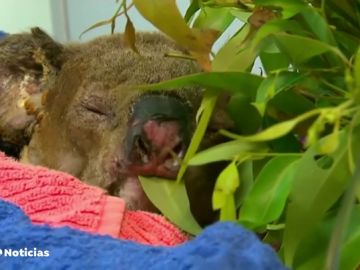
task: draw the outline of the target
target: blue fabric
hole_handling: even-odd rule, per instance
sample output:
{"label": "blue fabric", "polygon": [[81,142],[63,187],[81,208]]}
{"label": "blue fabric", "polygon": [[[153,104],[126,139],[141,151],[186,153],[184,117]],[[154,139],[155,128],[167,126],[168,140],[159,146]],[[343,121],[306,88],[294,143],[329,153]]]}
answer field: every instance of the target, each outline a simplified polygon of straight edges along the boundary
{"label": "blue fabric", "polygon": [[8,34],[0,30],[0,39],[6,36]]}
{"label": "blue fabric", "polygon": [[[187,269],[224,270],[229,269],[260,270],[277,270],[286,269],[280,262],[275,253],[269,246],[262,244],[254,234],[233,223],[218,223],[209,227],[200,235],[194,239],[180,246],[168,248],[164,247],[152,247],[99,235],[92,235],[65,227],[59,228],[52,228],[42,225],[33,225],[18,206],[0,200],[0,269],[100,269],[157,269],[161,270],[168,269]],[[4,255],[5,249],[21,250],[29,249],[37,252],[49,250],[49,257],[10,257]]]}

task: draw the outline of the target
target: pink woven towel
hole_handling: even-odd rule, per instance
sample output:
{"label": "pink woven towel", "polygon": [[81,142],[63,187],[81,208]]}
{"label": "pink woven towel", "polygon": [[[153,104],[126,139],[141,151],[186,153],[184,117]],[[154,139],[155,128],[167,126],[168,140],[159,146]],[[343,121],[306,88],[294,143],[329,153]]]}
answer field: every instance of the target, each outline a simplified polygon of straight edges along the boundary
{"label": "pink woven towel", "polygon": [[43,167],[22,164],[6,156],[0,151],[0,198],[17,204],[29,217],[33,223],[44,223],[53,226],[62,226],[66,225],[74,228],[93,233],[104,234],[145,244],[171,246],[182,243],[187,240],[187,236],[163,217],[156,214],[140,211],[127,211],[123,199],[107,195],[102,189],[84,184],[73,176],[62,172],[50,170]]}

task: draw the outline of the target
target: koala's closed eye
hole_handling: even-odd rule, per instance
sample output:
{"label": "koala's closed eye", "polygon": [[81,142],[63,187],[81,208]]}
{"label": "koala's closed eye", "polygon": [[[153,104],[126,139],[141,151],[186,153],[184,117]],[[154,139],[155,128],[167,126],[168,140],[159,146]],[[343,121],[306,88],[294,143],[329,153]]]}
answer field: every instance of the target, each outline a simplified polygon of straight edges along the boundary
{"label": "koala's closed eye", "polygon": [[80,103],[81,107],[85,109],[85,112],[106,118],[110,117],[113,115],[112,111],[112,107],[110,103],[108,102],[103,98],[99,96],[90,96],[82,99]]}

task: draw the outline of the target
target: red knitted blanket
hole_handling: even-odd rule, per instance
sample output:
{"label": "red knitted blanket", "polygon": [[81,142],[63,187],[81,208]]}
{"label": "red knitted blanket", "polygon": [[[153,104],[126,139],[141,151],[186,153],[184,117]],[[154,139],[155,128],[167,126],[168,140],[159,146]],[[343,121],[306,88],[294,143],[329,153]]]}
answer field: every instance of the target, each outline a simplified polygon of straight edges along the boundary
{"label": "red knitted blanket", "polygon": [[42,167],[22,164],[6,156],[0,151],[0,198],[16,204],[27,214],[33,223],[44,223],[53,226],[67,226],[92,233],[105,234],[118,238],[130,240],[146,244],[170,246],[180,244],[187,240],[187,236],[163,217],[159,215],[142,211],[127,211],[123,199],[107,195],[102,189],[85,184],[71,175]]}

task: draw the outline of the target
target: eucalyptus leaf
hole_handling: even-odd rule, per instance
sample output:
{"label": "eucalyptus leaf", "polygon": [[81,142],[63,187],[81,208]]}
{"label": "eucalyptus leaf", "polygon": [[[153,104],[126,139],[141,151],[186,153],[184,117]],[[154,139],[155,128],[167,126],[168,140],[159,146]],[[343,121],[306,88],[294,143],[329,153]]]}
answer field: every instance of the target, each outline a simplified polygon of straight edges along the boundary
{"label": "eucalyptus leaf", "polygon": [[288,69],[290,63],[289,62],[288,58],[281,53],[268,53],[263,51],[260,53],[260,57],[262,65],[263,66],[266,73],[269,74],[274,71],[283,69],[284,70]]}
{"label": "eucalyptus leaf", "polygon": [[[263,80],[258,89],[255,104],[256,107],[259,108],[259,104],[263,104],[265,106],[269,100],[279,93],[287,90],[293,87],[298,84],[306,77],[307,73],[287,72],[281,72],[280,74],[276,74],[268,76],[267,78]],[[263,115],[264,111],[259,112]]]}
{"label": "eucalyptus leaf", "polygon": [[355,56],[354,70],[353,74],[355,83],[353,91],[354,92],[353,95],[355,100],[359,105],[360,101],[360,46]]}
{"label": "eucalyptus leaf", "polygon": [[242,10],[243,9],[231,9],[230,11],[232,15],[242,22],[245,23],[247,22],[249,17],[251,16],[251,12]]}
{"label": "eucalyptus leaf", "polygon": [[210,70],[211,68],[209,54],[211,50],[212,46],[218,35],[216,31],[208,29],[194,29],[189,27],[179,11],[175,0],[156,0],[150,1],[134,0],[133,3],[142,16],[149,21],[160,30],[172,38],[179,44],[188,49],[196,58],[201,66],[206,70]]}
{"label": "eucalyptus leaf", "polygon": [[[329,155],[333,161],[331,165],[327,168],[321,168],[316,161],[317,149],[317,144],[307,150],[304,156],[299,160],[291,192],[291,199],[287,209],[286,221],[286,225],[284,233],[283,248],[285,262],[288,266],[292,266],[295,255],[303,238],[308,236],[310,232],[314,229],[334,203],[338,200],[345,190],[350,174],[348,159],[347,141],[348,135],[346,131],[339,132],[339,146],[335,152]],[[359,128],[354,135],[352,150],[357,156],[360,152],[360,146],[358,142],[359,134]],[[321,139],[318,143],[322,143]]]}
{"label": "eucalyptus leaf", "polygon": [[[352,219],[350,227],[347,231],[347,236],[342,246],[340,258],[340,269],[356,269],[360,264],[360,257],[359,253],[360,243],[360,231],[359,226],[360,219],[359,214],[360,210],[358,205],[352,215]],[[355,223],[353,220],[356,218]]]}
{"label": "eucalyptus leaf", "polygon": [[329,44],[330,45],[335,46],[337,45],[334,37],[329,25],[328,24],[325,18],[321,15],[319,11],[313,8],[310,7],[304,8],[301,13],[301,14],[308,26],[312,31],[319,39],[319,40]]}
{"label": "eucalyptus leaf", "polygon": [[227,196],[225,200],[226,200],[223,207],[221,208],[220,213],[220,221],[235,221],[236,219],[236,212],[235,201],[233,196]]}
{"label": "eucalyptus leaf", "polygon": [[296,118],[294,119],[278,123],[256,134],[248,136],[238,136],[239,140],[243,139],[244,141],[255,142],[259,142],[273,140],[283,136],[289,133],[298,123],[302,121],[302,119],[300,118]]}
{"label": "eucalyptus leaf", "polygon": [[225,205],[225,201],[222,200],[224,195],[226,195],[224,197],[231,196],[235,193],[236,189],[239,187],[240,183],[239,175],[236,167],[235,162],[232,162],[221,172],[216,181],[213,197],[213,208],[216,210],[221,208]]}
{"label": "eucalyptus leaf", "polygon": [[[294,65],[299,65],[304,62],[315,56],[321,55],[326,52],[330,52],[337,56],[345,63],[348,63],[346,58],[337,47],[332,46],[328,44],[315,39],[297,35],[292,35],[283,33],[273,34],[273,36],[280,50],[289,57],[289,58]],[[298,45],[301,44],[301,46]]]}
{"label": "eucalyptus leaf", "polygon": [[177,176],[177,182],[180,182],[185,172],[188,165],[188,161],[193,157],[199,147],[205,133],[213,111],[215,107],[217,99],[217,95],[212,90],[207,90],[204,95],[201,106],[200,107],[204,109],[200,117],[200,119],[192,138],[189,146],[187,150],[184,158],[184,162],[182,163]]}
{"label": "eucalyptus leaf", "polygon": [[203,29],[204,27],[216,30],[220,33],[224,32],[233,21],[234,20],[234,16],[232,15],[230,11],[231,9],[226,7],[224,8],[217,8],[203,7],[200,12],[193,24],[193,27],[196,28]]}
{"label": "eucalyptus leaf", "polygon": [[250,24],[245,24],[218,52],[215,56],[213,60],[212,65],[214,71],[245,71],[251,68],[257,56],[257,54],[253,47],[246,45],[251,33]]}
{"label": "eucalyptus leaf", "polygon": [[86,33],[92,30],[105,25],[111,24],[113,22],[110,20],[104,20],[99,22],[98,22],[92,25],[86,29],[80,34],[79,38],[80,38]]}
{"label": "eucalyptus leaf", "polygon": [[254,0],[254,4],[264,6],[275,7],[280,8],[281,12],[283,18],[290,18],[295,15],[302,11],[306,6],[306,4],[304,1],[292,0]]}
{"label": "eucalyptus leaf", "polygon": [[327,3],[327,7],[331,12],[336,14],[336,17],[340,17],[343,20],[348,23],[348,25],[355,35],[359,36],[360,32],[359,29],[360,23],[358,17],[359,19],[358,3],[355,2],[357,1],[347,0],[329,0]]}
{"label": "eucalyptus leaf", "polygon": [[238,158],[243,155],[244,156],[248,155],[249,152],[257,152],[264,153],[267,149],[265,145],[260,143],[255,143],[249,142],[242,140],[235,140],[229,142],[223,143],[207,149],[198,153],[191,158],[188,163],[190,165],[200,165],[217,161],[226,160],[231,160],[236,157]]}
{"label": "eucalyptus leaf", "polygon": [[154,205],[162,212],[166,217],[183,230],[194,235],[200,233],[202,229],[195,220],[192,215],[190,209],[189,201],[187,195],[185,185],[182,183],[177,183],[174,181],[164,179],[139,177],[142,186],[146,194]]}
{"label": "eucalyptus leaf", "polygon": [[213,209],[216,210],[220,209],[220,221],[236,221],[236,212],[235,201],[234,197],[236,189],[240,186],[240,180],[239,176],[235,162],[232,162],[221,172],[216,181],[214,190],[212,198]]}
{"label": "eucalyptus leaf", "polygon": [[[247,134],[245,135],[256,133],[260,129],[262,120],[260,114],[252,103],[252,98],[241,93],[239,94],[234,94],[231,98],[227,107],[227,112],[231,118],[234,122],[235,128],[234,126],[234,131],[241,134]],[[247,117],[241,117],[245,115]]]}
{"label": "eucalyptus leaf", "polygon": [[188,24],[189,24],[194,15],[200,8],[199,4],[199,0],[191,0],[191,2],[185,14],[184,19]]}
{"label": "eucalyptus leaf", "polygon": [[[333,231],[337,212],[336,210],[332,211],[325,217],[321,223],[319,223],[309,236],[302,240],[302,242],[298,252],[297,252],[294,265],[295,265],[294,269],[303,270],[324,269],[325,265],[326,253],[328,248],[331,232]],[[345,233],[345,238],[341,248],[340,261],[340,265],[339,269],[348,270],[355,269],[360,263],[360,256],[358,252],[360,245],[360,227],[358,226],[360,222],[360,206],[356,204],[351,214],[350,223]]]}
{"label": "eucalyptus leaf", "polygon": [[245,198],[241,209],[239,221],[241,223],[249,228],[255,228],[262,227],[269,223],[274,221],[280,217],[284,209],[286,201],[290,192],[292,183],[296,169],[297,161],[301,157],[300,156],[281,156],[271,159],[259,173],[251,190]]}
{"label": "eucalyptus leaf", "polygon": [[224,90],[231,91],[235,93],[243,93],[251,98],[255,98],[257,88],[263,79],[259,76],[248,73],[242,72],[208,72],[204,73],[198,73],[184,76],[154,84],[137,86],[144,90],[160,90],[173,89],[185,87],[190,86],[200,86],[206,88],[210,88],[214,91],[219,91]]}
{"label": "eucalyptus leaf", "polygon": [[272,41],[266,38],[272,34],[281,33],[288,32],[286,33],[297,34],[302,34],[307,33],[299,23],[299,22],[295,21],[280,19],[273,19],[264,24],[259,30],[255,33],[254,38],[251,43],[251,46],[256,47],[257,47],[262,44],[262,51],[268,51],[269,44],[268,43]]}
{"label": "eucalyptus leaf", "polygon": [[[306,97],[295,91],[284,91],[280,93],[279,93],[272,99],[269,102],[271,106],[274,106],[283,112],[289,115],[299,115],[315,109],[314,103]],[[303,87],[302,84],[301,87]]]}
{"label": "eucalyptus leaf", "polygon": [[124,34],[125,40],[132,50],[138,54],[139,54],[139,52],[137,48],[135,42],[136,44],[135,29],[131,20],[129,19],[131,18],[127,18],[126,27],[125,25],[125,30]]}
{"label": "eucalyptus leaf", "polygon": [[252,188],[254,183],[254,177],[253,173],[254,167],[253,165],[254,161],[247,159],[239,164],[238,167],[239,178],[241,179],[241,187],[236,191],[235,196],[235,203],[237,208],[241,206],[243,202],[244,199]]}

